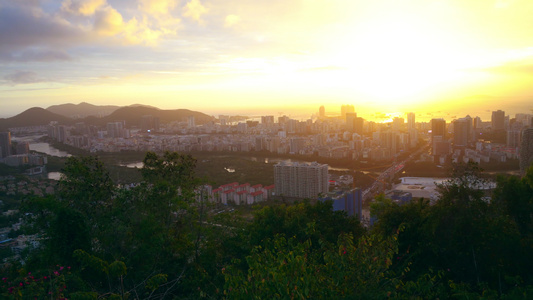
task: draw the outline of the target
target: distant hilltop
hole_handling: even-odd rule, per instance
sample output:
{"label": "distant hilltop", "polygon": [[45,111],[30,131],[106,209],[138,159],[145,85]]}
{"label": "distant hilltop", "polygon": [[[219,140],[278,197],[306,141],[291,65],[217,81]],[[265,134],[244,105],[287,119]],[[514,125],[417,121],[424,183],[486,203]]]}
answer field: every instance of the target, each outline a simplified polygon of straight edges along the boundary
{"label": "distant hilltop", "polygon": [[196,124],[202,124],[214,120],[214,118],[203,113],[186,109],[164,110],[151,106],[141,105],[137,104],[125,107],[115,106],[99,106],[83,102],[78,104],[65,104],[52,106],[46,109],[38,107],[33,107],[15,116],[8,118],[0,118],[0,131],[4,131],[10,128],[32,126],[46,125],[53,121],[57,121],[61,124],[70,125],[79,122],[84,122],[90,125],[104,125],[109,122],[125,121],[126,126],[139,126],[140,122],[142,116],[149,115],[159,118],[161,123],[165,123],[175,121],[180,122],[187,121],[188,117],[194,116]]}
{"label": "distant hilltop", "polygon": [[[86,102],[82,102],[78,104],[69,103],[58,105],[54,105],[45,109],[56,114],[62,115],[66,117],[76,119],[80,119],[92,116],[99,118],[107,116],[111,114],[117,110],[125,106],[107,105],[94,105]],[[157,109],[156,107],[146,105],[138,104],[133,104],[128,107],[147,107]]]}
{"label": "distant hilltop", "polygon": [[79,119],[91,116],[98,117],[103,117],[109,115],[121,107],[122,106],[108,105],[102,106],[98,105],[94,105],[86,102],[82,102],[78,104],[74,104],[70,103],[51,106],[45,109],[51,112],[57,114],[70,118]]}
{"label": "distant hilltop", "polygon": [[8,118],[0,119],[0,131],[4,131],[9,128],[33,126],[46,125],[53,121],[57,121],[63,124],[72,124],[73,120],[61,115],[56,114],[39,107],[33,107],[13,117]]}

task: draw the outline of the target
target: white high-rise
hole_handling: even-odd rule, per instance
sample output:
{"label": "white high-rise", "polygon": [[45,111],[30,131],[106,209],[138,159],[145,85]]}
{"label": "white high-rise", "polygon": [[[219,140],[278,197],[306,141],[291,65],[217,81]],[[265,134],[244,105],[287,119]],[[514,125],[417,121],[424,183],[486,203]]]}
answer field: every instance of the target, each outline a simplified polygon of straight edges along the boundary
{"label": "white high-rise", "polygon": [[315,162],[311,163],[288,162],[284,161],[274,165],[274,174],[276,195],[299,198],[313,198],[318,196],[319,194],[328,192],[328,164],[320,164]]}

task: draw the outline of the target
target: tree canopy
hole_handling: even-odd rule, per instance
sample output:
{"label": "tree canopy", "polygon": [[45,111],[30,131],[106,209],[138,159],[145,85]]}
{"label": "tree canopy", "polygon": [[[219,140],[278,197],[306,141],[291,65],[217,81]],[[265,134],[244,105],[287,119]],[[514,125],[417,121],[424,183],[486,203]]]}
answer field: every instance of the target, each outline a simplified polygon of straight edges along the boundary
{"label": "tree canopy", "polygon": [[395,299],[476,298],[527,299],[533,296],[533,234],[533,168],[522,178],[510,176],[498,178],[496,187],[490,197],[475,188],[483,179],[476,165],[458,165],[451,180],[438,187],[441,196],[434,206],[419,198],[401,206],[382,195],[376,198],[370,210],[377,220],[373,228],[365,228],[354,218],[333,210],[331,202],[301,201],[292,204],[269,202],[252,207],[229,207],[208,202],[200,193],[201,181],[194,176],[195,160],[191,156],[170,152],[160,155],[149,151],[144,160],[143,181],[134,186],[118,186],[113,183],[104,165],[95,156],[67,159],[57,194],[44,197],[28,196],[21,208],[25,212],[24,233],[38,235],[40,243],[35,249],[21,253],[21,260],[3,265],[0,295],[7,299],[59,298],[80,299],[195,299],[202,298],[237,299],[302,298],[325,299]]}

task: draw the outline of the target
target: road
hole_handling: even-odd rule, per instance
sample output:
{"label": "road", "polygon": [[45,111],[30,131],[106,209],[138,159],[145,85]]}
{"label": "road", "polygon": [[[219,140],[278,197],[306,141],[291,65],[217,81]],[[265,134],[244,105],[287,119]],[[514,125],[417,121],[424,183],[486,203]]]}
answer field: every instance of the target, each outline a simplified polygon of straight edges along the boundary
{"label": "road", "polygon": [[367,201],[372,199],[380,193],[384,192],[385,188],[385,183],[389,181],[389,179],[394,177],[394,175],[403,170],[407,162],[408,162],[419,156],[421,154],[426,151],[429,145],[422,147],[408,156],[408,157],[401,161],[395,162],[387,169],[378,176],[373,184],[362,192],[363,197],[363,201]]}

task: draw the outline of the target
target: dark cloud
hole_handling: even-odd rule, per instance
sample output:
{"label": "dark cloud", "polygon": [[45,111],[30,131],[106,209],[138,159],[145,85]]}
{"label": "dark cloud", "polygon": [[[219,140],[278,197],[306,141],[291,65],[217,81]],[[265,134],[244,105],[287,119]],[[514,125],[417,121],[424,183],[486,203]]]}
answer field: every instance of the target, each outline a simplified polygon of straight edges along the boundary
{"label": "dark cloud", "polygon": [[20,71],[7,75],[3,78],[12,84],[26,84],[42,82],[43,80],[40,78],[38,76],[35,72],[27,71]]}
{"label": "dark cloud", "polygon": [[19,51],[27,47],[35,47],[58,48],[75,44],[83,39],[85,34],[82,30],[75,27],[65,20],[47,14],[38,8],[27,9],[29,7],[10,5],[0,6],[0,52],[5,54],[11,52]]}

